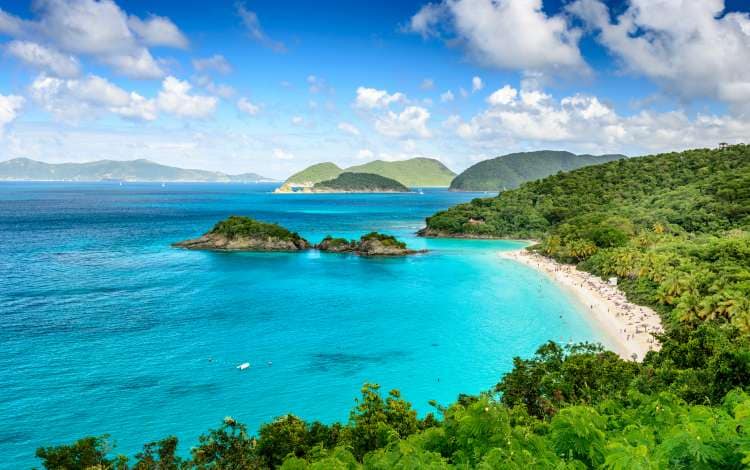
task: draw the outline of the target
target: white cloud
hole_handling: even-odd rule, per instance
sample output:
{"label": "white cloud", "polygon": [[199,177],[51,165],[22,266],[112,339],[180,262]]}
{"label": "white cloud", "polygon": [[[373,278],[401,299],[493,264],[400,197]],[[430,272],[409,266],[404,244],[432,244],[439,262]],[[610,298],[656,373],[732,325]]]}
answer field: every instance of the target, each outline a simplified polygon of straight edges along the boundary
{"label": "white cloud", "polygon": [[355,101],[355,107],[363,109],[370,109],[387,108],[392,103],[400,102],[405,100],[406,96],[399,92],[390,95],[386,90],[380,90],[372,88],[362,87],[358,87],[356,91],[357,95]]}
{"label": "white cloud", "polygon": [[303,117],[298,115],[292,117],[291,122],[293,125],[298,126],[304,125],[305,121]]}
{"label": "white cloud", "polygon": [[63,54],[55,50],[30,41],[13,40],[5,47],[8,53],[29,65],[50,72],[55,75],[61,77],[68,78],[77,76],[80,72],[80,65],[78,61],[74,56]]}
{"label": "white cloud", "polygon": [[273,157],[279,160],[291,160],[295,158],[295,156],[291,153],[280,148],[274,148],[273,151]]}
{"label": "white cloud", "polygon": [[131,54],[113,55],[101,58],[103,62],[113,67],[120,74],[131,78],[140,79],[153,79],[162,77],[164,72],[151,55],[147,49],[141,49]]}
{"label": "white cloud", "polygon": [[215,83],[208,75],[200,75],[194,78],[194,82],[199,86],[203,88],[207,91],[212,94],[228,100],[234,97],[237,91],[230,85],[221,83]]}
{"label": "white cloud", "polygon": [[430,78],[426,78],[420,83],[420,88],[424,90],[430,90],[434,88],[434,80]]}
{"label": "white cloud", "polygon": [[508,85],[506,85],[499,89],[494,92],[487,98],[487,102],[491,105],[495,106],[500,105],[508,105],[514,101],[518,93],[516,89]]}
{"label": "white cloud", "polygon": [[54,115],[57,119],[67,121],[75,121],[85,118],[91,118],[103,111],[108,111],[125,118],[150,121],[157,118],[155,103],[134,92],[129,93],[101,77],[94,75],[90,75],[81,79],[63,79],[41,75],[32,82],[29,88],[29,93],[33,100],[44,109]]}
{"label": "white cloud", "polygon": [[580,18],[594,31],[598,33],[598,40],[621,61],[626,70],[652,79],[663,86],[667,91],[683,98],[707,97],[718,99],[731,104],[747,105],[750,101],[750,13],[724,13],[724,0],[685,1],[677,0],[631,0],[627,8],[612,23],[607,5],[597,0],[577,0],[565,9]]}
{"label": "white cloud", "polygon": [[632,154],[677,150],[705,146],[715,146],[719,141],[738,142],[745,140],[750,130],[750,121],[739,117],[713,115],[700,113],[693,117],[682,111],[662,112],[644,111],[632,116],[620,116],[613,108],[594,96],[578,94],[564,97],[558,100],[540,90],[523,88],[519,91],[507,85],[487,97],[488,108],[466,121],[454,115],[443,123],[452,130],[472,148],[495,154],[498,148],[533,148],[551,146],[594,152],[624,152]]}
{"label": "white cloud", "polygon": [[570,28],[562,15],[548,16],[542,9],[542,0],[444,0],[440,3],[423,6],[411,19],[409,29],[426,37],[436,36],[443,37],[452,44],[461,44],[475,61],[483,65],[506,69],[552,71],[577,71],[588,70],[577,45],[581,34],[579,30]]}
{"label": "white cloud", "polygon": [[179,29],[169,18],[152,15],[145,20],[139,18],[131,15],[128,19],[128,25],[133,32],[140,38],[143,43],[149,46],[164,46],[184,49],[188,47],[189,41]]}
{"label": "white cloud", "polygon": [[229,74],[232,70],[232,66],[224,56],[220,54],[214,54],[213,56],[199,59],[193,59],[192,62],[193,67],[199,72],[206,72],[215,71],[223,75]]}
{"label": "white cloud", "polygon": [[237,108],[241,111],[251,116],[254,116],[260,112],[260,107],[244,97],[243,97],[238,100],[237,104]]}
{"label": "white cloud", "polygon": [[389,137],[412,137],[427,138],[432,135],[427,127],[427,122],[431,114],[424,108],[416,106],[407,106],[400,114],[389,110],[387,113],[376,118],[375,125],[376,130],[382,134]]}
{"label": "white cloud", "polygon": [[475,75],[472,79],[472,92],[474,93],[479,91],[483,89],[484,88],[484,84],[481,78]]}
{"label": "white cloud", "polygon": [[454,94],[449,90],[440,95],[440,101],[445,103],[446,102],[450,102],[454,100]]}
{"label": "white cloud", "polygon": [[359,136],[360,132],[358,128],[354,125],[350,123],[346,122],[340,122],[337,127],[340,130],[351,135]]}
{"label": "white cloud", "polygon": [[252,39],[264,46],[276,52],[284,52],[287,50],[285,45],[283,42],[274,40],[269,37],[262,28],[260,22],[256,13],[247,9],[243,3],[238,3],[236,7],[237,14],[239,15],[248,34]]}
{"label": "white cloud", "polygon": [[148,50],[148,46],[154,45],[185,48],[187,44],[185,37],[169,19],[155,16],[142,20],[136,17],[130,17],[112,0],[39,0],[34,3],[35,20],[26,20],[0,11],[0,32],[21,40],[30,40],[47,48],[65,53],[92,56],[100,62],[110,66],[119,74],[134,78],[161,78],[164,72]]}
{"label": "white cloud", "polygon": [[24,104],[24,98],[16,95],[0,95],[0,139],[3,138],[5,126],[15,120],[18,114],[18,112]]}
{"label": "white cloud", "polygon": [[182,81],[172,76],[164,78],[162,85],[162,90],[158,93],[157,102],[159,109],[163,110],[180,117],[195,118],[201,118],[206,117],[214,112],[217,104],[217,98],[209,96],[193,95],[189,93],[192,87],[187,81]]}

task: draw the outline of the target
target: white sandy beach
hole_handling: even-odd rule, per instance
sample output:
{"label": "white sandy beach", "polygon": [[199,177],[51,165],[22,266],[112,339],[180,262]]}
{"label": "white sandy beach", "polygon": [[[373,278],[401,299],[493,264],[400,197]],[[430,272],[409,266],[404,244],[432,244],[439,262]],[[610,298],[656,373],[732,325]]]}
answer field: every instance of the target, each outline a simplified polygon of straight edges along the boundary
{"label": "white sandy beach", "polygon": [[608,337],[612,350],[625,359],[632,360],[634,353],[637,361],[641,361],[649,350],[658,350],[660,346],[650,333],[663,331],[660,318],[652,309],[636,305],[628,301],[624,294],[601,278],[576,269],[573,265],[561,264],[549,258],[521,249],[522,250],[504,251],[499,253],[501,257],[513,260],[542,271],[571,292],[587,307],[590,319],[594,325]]}

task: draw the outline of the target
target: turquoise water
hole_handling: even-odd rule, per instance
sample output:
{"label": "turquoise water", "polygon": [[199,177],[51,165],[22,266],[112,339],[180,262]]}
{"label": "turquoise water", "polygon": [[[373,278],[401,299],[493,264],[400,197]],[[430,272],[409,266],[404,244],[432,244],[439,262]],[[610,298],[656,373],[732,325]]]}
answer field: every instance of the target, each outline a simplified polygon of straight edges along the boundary
{"label": "turquoise water", "polygon": [[[179,437],[185,453],[200,434],[230,415],[256,429],[259,424],[287,412],[322,421],[345,420],[363,382],[377,382],[387,389],[399,388],[421,413],[429,411],[429,399],[448,404],[461,392],[474,393],[493,387],[516,355],[528,356],[545,340],[602,340],[584,319],[576,302],[536,271],[499,258],[496,251],[520,247],[519,242],[418,239],[413,235],[428,214],[479,195],[427,189],[424,195],[271,195],[272,185],[146,184],[0,183],[0,425],[0,454],[10,469],[35,465],[33,453],[37,446],[69,442],[85,435],[111,433],[119,451],[132,456],[143,443],[173,434]],[[218,220],[235,213],[287,225],[315,243],[326,235],[354,237],[376,229],[401,236],[413,247],[430,249],[428,254],[399,259],[371,259],[315,252],[262,254],[194,252],[170,248],[169,243],[201,234]],[[245,361],[253,365],[248,371],[234,368]]]}

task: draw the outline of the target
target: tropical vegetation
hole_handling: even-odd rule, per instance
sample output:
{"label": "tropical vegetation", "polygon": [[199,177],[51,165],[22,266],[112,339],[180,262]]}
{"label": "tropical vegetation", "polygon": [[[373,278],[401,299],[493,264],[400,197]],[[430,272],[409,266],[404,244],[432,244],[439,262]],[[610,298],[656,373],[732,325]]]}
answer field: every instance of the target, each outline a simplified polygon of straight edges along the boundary
{"label": "tropical vegetation", "polygon": [[577,155],[570,152],[544,150],[540,151],[514,153],[479,162],[473,165],[455,177],[450,186],[450,190],[469,191],[500,191],[516,188],[524,182],[535,180],[563,171],[569,171],[586,166],[604,163],[627,157],[619,154],[597,155]]}
{"label": "tropical vegetation", "polygon": [[202,437],[189,453],[177,453],[178,443],[172,436],[149,444],[131,460],[113,454],[108,437],[88,437],[69,445],[37,449],[37,454],[45,468],[197,469],[222,468],[345,469],[493,469],[500,468],[521,469],[737,469],[750,467],[750,208],[750,146],[736,145],[723,150],[696,150],[617,161],[548,177],[488,199],[479,199],[429,217],[426,235],[517,237],[538,239],[534,250],[603,276],[616,276],[630,300],[655,307],[664,319],[665,333],[658,337],[662,349],[649,352],[642,362],[628,361],[594,344],[557,345],[554,341],[540,346],[533,358],[515,358],[512,368],[494,387],[476,396],[461,395],[449,407],[433,403],[434,411],[420,418],[395,389],[384,395],[377,385],[365,384],[346,423],[309,423],[289,414],[262,426],[256,436],[231,418]]}
{"label": "tropical vegetation", "polygon": [[368,192],[409,192],[408,188],[397,181],[383,176],[367,173],[360,173],[344,172],[335,178],[317,183],[312,188],[313,192],[318,191]]}
{"label": "tropical vegetation", "polygon": [[231,216],[226,219],[216,223],[209,233],[223,235],[229,239],[233,239],[242,237],[249,238],[273,239],[295,241],[303,240],[296,232],[292,232],[278,224],[262,222],[245,216]]}

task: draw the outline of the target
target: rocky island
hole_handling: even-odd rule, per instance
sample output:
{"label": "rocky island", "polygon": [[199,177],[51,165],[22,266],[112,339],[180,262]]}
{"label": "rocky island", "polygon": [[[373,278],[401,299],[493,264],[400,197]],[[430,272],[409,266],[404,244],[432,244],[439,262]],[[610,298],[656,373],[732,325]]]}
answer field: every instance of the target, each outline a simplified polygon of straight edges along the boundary
{"label": "rocky island", "polygon": [[358,240],[349,240],[327,236],[317,245],[312,245],[296,233],[276,224],[263,222],[242,216],[232,216],[218,223],[209,231],[198,238],[172,243],[173,247],[195,250],[224,251],[256,251],[260,252],[279,251],[301,251],[313,248],[322,251],[336,253],[350,253],[363,256],[402,256],[425,252],[427,250],[412,250],[403,242],[390,235],[374,232],[364,235]]}
{"label": "rocky island", "polygon": [[232,216],[227,219],[217,223],[211,230],[200,237],[175,243],[171,246],[194,250],[239,251],[298,251],[310,248],[308,241],[298,235],[277,224],[261,222],[248,217],[238,216]]}
{"label": "rocky island", "polygon": [[320,251],[336,253],[351,253],[363,256],[401,256],[427,252],[424,250],[410,250],[405,243],[400,241],[391,235],[381,234],[376,232],[372,232],[364,235],[358,240],[347,240],[343,238],[334,238],[330,236],[323,239],[316,247]]}

